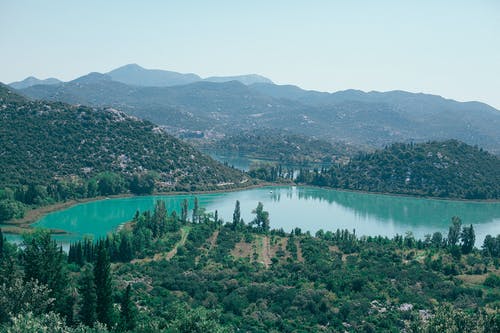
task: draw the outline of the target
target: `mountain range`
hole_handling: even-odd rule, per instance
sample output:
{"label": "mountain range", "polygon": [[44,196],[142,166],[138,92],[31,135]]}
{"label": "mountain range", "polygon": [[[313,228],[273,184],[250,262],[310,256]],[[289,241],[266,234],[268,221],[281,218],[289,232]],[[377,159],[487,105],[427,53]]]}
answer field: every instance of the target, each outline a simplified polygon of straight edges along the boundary
{"label": "mountain range", "polygon": [[[238,81],[246,85],[257,83],[273,84],[269,78],[254,74],[231,76],[212,76],[204,79],[196,74],[190,73],[180,73],[172,71],[153,69],[146,69],[136,64],[128,64],[110,71],[104,74],[109,76],[111,80],[135,86],[156,87],[165,87],[188,84],[201,81],[222,83],[220,82]],[[60,84],[64,82],[54,78],[50,78],[43,80],[38,79],[35,77],[31,76],[21,81],[9,83],[12,88],[18,89],[22,89],[37,85],[45,85]]]}
{"label": "mountain range", "polygon": [[256,75],[225,77],[215,77],[203,79],[196,75],[157,70],[148,70],[136,65],[127,65],[104,74],[92,73],[68,82],[56,84],[38,84],[18,89],[23,95],[33,98],[103,107],[113,107],[135,116],[153,121],[173,133],[181,136],[193,132],[201,133],[206,137],[216,137],[258,129],[277,129],[330,141],[342,141],[348,144],[369,148],[381,147],[396,142],[421,142],[431,140],[457,139],[472,145],[478,145],[496,154],[500,153],[500,111],[486,104],[478,102],[460,102],[433,95],[400,91],[378,92],[365,92],[357,90],[349,90],[332,93],[304,90],[292,85],[276,85],[269,79]]}

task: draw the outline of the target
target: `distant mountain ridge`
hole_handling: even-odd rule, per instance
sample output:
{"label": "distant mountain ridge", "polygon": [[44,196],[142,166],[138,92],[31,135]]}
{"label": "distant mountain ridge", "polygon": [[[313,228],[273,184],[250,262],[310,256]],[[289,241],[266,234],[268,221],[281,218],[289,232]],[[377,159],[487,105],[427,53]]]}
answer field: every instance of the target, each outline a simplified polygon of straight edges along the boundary
{"label": "distant mountain ridge", "polygon": [[[97,73],[95,74],[107,75],[110,80],[123,83],[128,85],[144,87],[166,87],[189,84],[202,81],[222,83],[232,81],[237,81],[246,85],[257,84],[272,84],[273,82],[269,79],[260,75],[254,74],[230,76],[214,76],[203,79],[196,74],[190,73],[180,73],[172,71],[156,69],[147,69],[135,64],[127,64],[103,74]],[[18,89],[22,89],[37,85],[47,85],[60,84],[64,82],[54,78],[50,78],[45,80],[40,80],[31,76],[22,81],[16,82],[8,84],[13,88]],[[93,72],[71,81],[75,81],[95,73]]]}
{"label": "distant mountain ridge", "polygon": [[23,89],[31,86],[38,85],[50,85],[59,84],[63,82],[55,78],[49,78],[42,80],[37,78],[33,76],[30,76],[25,79],[21,81],[15,82],[13,82],[9,84],[12,88],[17,89]]}
{"label": "distant mountain ridge", "polygon": [[[459,102],[434,95],[401,91],[378,92],[374,91],[347,90],[331,93],[305,90],[291,85],[277,85],[258,75],[202,78],[196,75],[145,69],[137,65],[126,65],[105,74],[91,73],[69,82],[53,85],[36,85],[19,90],[31,98],[103,107],[110,106],[135,116],[152,121],[165,127],[170,133],[178,135],[193,132],[210,137],[218,137],[258,129],[278,129],[334,142],[343,141],[348,144],[369,148],[378,148],[397,142],[423,142],[431,140],[456,139],[472,145],[478,145],[496,154],[500,154],[500,111],[488,105],[478,102]],[[169,86],[147,86],[143,85],[185,83],[190,81],[194,82]]]}

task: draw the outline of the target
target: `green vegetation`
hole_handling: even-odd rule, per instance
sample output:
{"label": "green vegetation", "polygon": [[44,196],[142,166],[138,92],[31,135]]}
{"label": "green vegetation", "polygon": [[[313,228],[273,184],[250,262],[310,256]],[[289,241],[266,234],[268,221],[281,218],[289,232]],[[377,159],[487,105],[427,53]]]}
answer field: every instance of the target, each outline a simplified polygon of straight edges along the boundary
{"label": "green vegetation", "polygon": [[0,222],[22,216],[25,206],[37,206],[72,199],[111,195],[130,192],[136,194],[150,194],[154,191],[187,191],[230,188],[240,186],[245,176],[239,171],[222,165],[175,138],[164,133],[161,129],[149,122],[137,120],[113,109],[100,109],[56,103],[29,101],[14,93],[4,86],[0,86],[0,117],[2,121],[0,138]]}
{"label": "green vegetation", "polygon": [[235,155],[242,156],[253,159],[269,161],[289,166],[300,166],[329,165],[347,160],[347,157],[353,155],[355,151],[354,148],[340,142],[332,143],[322,140],[315,139],[301,135],[293,134],[276,129],[274,130],[264,130],[238,133],[234,135],[230,135],[218,140],[212,141],[202,141],[199,145],[201,149],[221,155]]}
{"label": "green vegetation", "polygon": [[366,154],[362,154],[354,158],[347,165],[338,165],[329,169],[315,170],[301,170],[296,182],[330,187],[363,191],[449,198],[474,199],[500,199],[500,159],[479,148],[470,146],[455,140],[449,140],[441,142],[431,142],[419,144],[394,144],[382,150]]}
{"label": "green vegetation", "polygon": [[314,237],[296,228],[290,233],[265,227],[269,217],[261,203],[255,210],[256,219],[248,225],[239,219],[240,207],[235,205],[234,221],[225,223],[199,207],[194,221],[183,220],[174,212],[166,212],[165,203],[158,201],[153,212],[137,212],[129,226],[97,242],[87,239],[71,245],[68,255],[64,254],[46,232],[41,231],[26,237],[20,247],[2,240],[0,251],[0,332],[233,332],[238,331],[261,332],[398,332],[498,332],[500,327],[499,256],[500,235],[487,237],[481,250],[468,247],[474,244],[474,228],[463,225],[459,218],[453,218],[448,235],[437,233],[422,240],[414,238],[411,232],[390,239],[386,237],[359,237],[347,230],[318,231]]}

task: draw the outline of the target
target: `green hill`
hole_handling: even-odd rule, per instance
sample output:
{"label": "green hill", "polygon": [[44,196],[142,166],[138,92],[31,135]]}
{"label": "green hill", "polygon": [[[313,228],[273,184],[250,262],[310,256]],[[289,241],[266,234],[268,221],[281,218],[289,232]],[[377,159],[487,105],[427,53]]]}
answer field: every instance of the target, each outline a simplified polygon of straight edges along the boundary
{"label": "green hill", "polygon": [[295,166],[328,165],[338,162],[357,152],[356,148],[340,142],[331,143],[326,141],[275,129],[273,130],[260,130],[248,132],[242,132],[213,141],[205,141],[200,144],[200,148],[221,155],[232,154],[249,158],[274,162]]}
{"label": "green hill", "polygon": [[10,188],[0,193],[0,199],[15,199],[28,204],[38,204],[53,200],[57,201],[71,197],[82,197],[113,194],[129,191],[149,193],[154,189],[165,191],[176,191],[215,189],[238,186],[245,176],[238,171],[224,166],[185,143],[165,133],[154,124],[131,117],[113,109],[101,109],[40,101],[30,101],[14,93],[4,86],[0,86],[0,117],[1,121],[0,142],[0,188]]}
{"label": "green hill", "polygon": [[455,140],[449,140],[441,142],[431,142],[419,144],[394,144],[384,149],[372,153],[359,155],[351,160],[347,165],[339,166],[320,172],[302,172],[299,181],[317,185],[356,190],[378,192],[439,197],[469,199],[500,199],[500,159],[479,148],[470,146]]}

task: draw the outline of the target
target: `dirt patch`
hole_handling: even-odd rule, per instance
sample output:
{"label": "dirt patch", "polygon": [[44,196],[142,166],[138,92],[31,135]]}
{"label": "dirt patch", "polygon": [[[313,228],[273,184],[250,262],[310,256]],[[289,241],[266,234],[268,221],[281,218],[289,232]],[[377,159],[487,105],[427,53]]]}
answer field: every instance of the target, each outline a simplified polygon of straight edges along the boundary
{"label": "dirt patch", "polygon": [[329,245],[331,246],[327,246],[329,247],[329,251],[333,253],[342,253],[342,252],[339,248],[338,246],[334,245]]}
{"label": "dirt patch", "polygon": [[271,256],[270,241],[268,236],[266,236],[261,238],[261,249],[259,255],[259,262],[263,263],[266,268],[269,268],[271,264]]}
{"label": "dirt patch", "polygon": [[236,244],[233,250],[231,250],[231,255],[236,258],[249,258],[252,262],[253,258],[254,250],[253,243],[248,243],[241,241],[237,243]]}
{"label": "dirt patch", "polygon": [[219,230],[216,230],[211,236],[209,239],[209,242],[210,246],[208,250],[208,251],[212,250],[215,246],[218,238],[219,232]]}
{"label": "dirt patch", "polygon": [[479,285],[479,284],[483,284],[488,275],[489,274],[476,275],[472,275],[465,274],[461,275],[458,275],[455,277],[466,283],[474,284]]}
{"label": "dirt patch", "polygon": [[299,240],[295,240],[295,244],[297,249],[297,260],[300,262],[304,262],[304,259],[302,253],[301,245]]}

